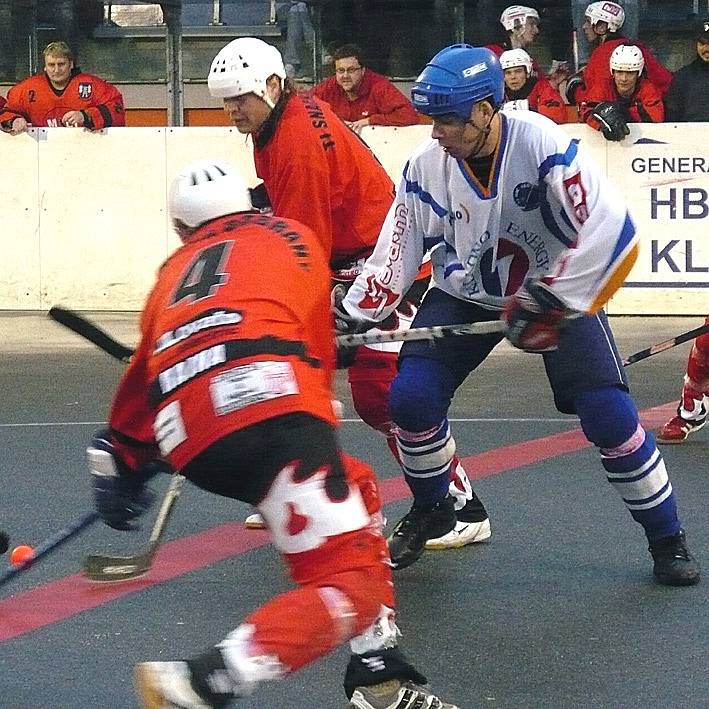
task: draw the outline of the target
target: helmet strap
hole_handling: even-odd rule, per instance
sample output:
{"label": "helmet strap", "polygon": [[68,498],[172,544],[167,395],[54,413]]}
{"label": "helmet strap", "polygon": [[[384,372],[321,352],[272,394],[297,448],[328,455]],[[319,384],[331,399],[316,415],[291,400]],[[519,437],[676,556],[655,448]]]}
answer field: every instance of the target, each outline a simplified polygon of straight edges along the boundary
{"label": "helmet strap", "polygon": [[[478,129],[480,133],[473,147],[473,149],[467,158],[476,158],[480,152],[484,147],[491,132],[491,126],[492,122],[499,110],[499,107],[493,106],[492,114],[484,128]],[[465,123],[477,127],[469,118]]]}

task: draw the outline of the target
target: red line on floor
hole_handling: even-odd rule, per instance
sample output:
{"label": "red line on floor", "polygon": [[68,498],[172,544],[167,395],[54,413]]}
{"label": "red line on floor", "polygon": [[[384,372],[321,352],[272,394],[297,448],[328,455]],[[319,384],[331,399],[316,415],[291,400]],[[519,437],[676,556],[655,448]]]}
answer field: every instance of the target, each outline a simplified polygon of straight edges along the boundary
{"label": "red line on floor", "polygon": [[[246,530],[241,521],[226,524],[164,544],[160,549],[153,567],[147,576],[133,581],[103,584],[92,583],[79,574],[70,575],[0,600],[0,641],[7,641],[149,587],[166,582],[188,573],[266,545],[270,538],[268,533]],[[471,478],[480,479],[577,451],[589,445],[579,428],[568,431],[495,449],[462,459]],[[384,480],[380,486],[385,504],[398,501],[408,496],[409,490],[401,476]],[[643,423],[649,428],[656,427],[671,414],[674,405],[668,404],[643,411]]]}

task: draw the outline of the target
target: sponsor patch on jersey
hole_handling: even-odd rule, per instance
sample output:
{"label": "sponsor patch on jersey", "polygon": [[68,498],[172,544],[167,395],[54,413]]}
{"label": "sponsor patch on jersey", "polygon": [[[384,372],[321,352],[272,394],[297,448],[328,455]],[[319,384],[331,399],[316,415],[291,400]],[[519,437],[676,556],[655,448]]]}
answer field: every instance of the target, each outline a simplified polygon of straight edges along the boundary
{"label": "sponsor patch on jersey", "polygon": [[531,211],[538,208],[540,204],[540,193],[538,185],[534,185],[528,182],[522,182],[515,186],[513,193],[513,198],[516,204],[524,211]]}
{"label": "sponsor patch on jersey", "polygon": [[197,352],[163,371],[157,376],[161,393],[165,395],[205,371],[226,362],[226,346],[222,343]]}
{"label": "sponsor patch on jersey", "polygon": [[187,439],[186,431],[181,411],[181,406],[179,401],[174,401],[163,408],[157,413],[154,420],[153,427],[155,438],[162,455],[166,456]]}
{"label": "sponsor patch on jersey", "polygon": [[164,333],[157,338],[155,349],[155,355],[187,339],[192,336],[205,330],[223,326],[236,325],[244,319],[242,313],[234,310],[223,309],[209,311],[175,328]]}
{"label": "sponsor patch on jersey", "polygon": [[210,385],[210,392],[215,412],[221,416],[257,403],[300,393],[292,366],[289,362],[277,361],[262,361],[238,366],[223,372],[212,378]]}
{"label": "sponsor patch on jersey", "polygon": [[78,91],[80,98],[84,99],[88,99],[92,94],[92,84],[83,82],[78,85]]}

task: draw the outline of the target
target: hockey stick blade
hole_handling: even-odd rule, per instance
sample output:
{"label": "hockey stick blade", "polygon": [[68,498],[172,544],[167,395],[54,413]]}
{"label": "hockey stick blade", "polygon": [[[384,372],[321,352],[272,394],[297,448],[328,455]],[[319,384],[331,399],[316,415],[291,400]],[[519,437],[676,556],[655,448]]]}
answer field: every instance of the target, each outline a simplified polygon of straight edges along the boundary
{"label": "hockey stick blade", "polygon": [[91,342],[104,352],[126,364],[130,362],[134,350],[119,342],[102,329],[74,311],[60,306],[52,306],[47,314],[51,319],[69,329],[78,335]]}
{"label": "hockey stick blade", "polygon": [[684,343],[704,334],[709,333],[709,323],[702,326],[698,327],[669,339],[637,352],[623,360],[623,366],[627,366]]}
{"label": "hockey stick blade", "polygon": [[485,335],[505,332],[507,328],[506,324],[500,320],[492,321],[403,329],[388,331],[378,331],[347,335],[339,335],[336,339],[338,345],[346,347],[400,341],[429,340],[466,335]]}
{"label": "hockey stick blade", "polygon": [[139,554],[131,556],[117,556],[96,554],[85,557],[83,565],[83,573],[86,578],[100,582],[113,582],[130,580],[147,573],[150,569],[175,504],[181,492],[185,479],[182,475],[175,473],[163,500],[152,530],[146,550]]}
{"label": "hockey stick blade", "polygon": [[31,567],[43,557],[49,554],[93,524],[99,517],[98,513],[93,510],[82,515],[43,541],[35,548],[33,557],[22,563],[15,566],[8,567],[0,576],[0,585],[2,585],[17,575]]}

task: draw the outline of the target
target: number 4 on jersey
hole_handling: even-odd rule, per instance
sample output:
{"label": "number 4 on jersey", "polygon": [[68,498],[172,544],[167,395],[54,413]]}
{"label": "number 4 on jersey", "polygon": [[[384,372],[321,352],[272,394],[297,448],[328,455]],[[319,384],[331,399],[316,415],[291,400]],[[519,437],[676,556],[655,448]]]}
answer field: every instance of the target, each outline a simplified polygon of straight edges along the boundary
{"label": "number 4 on jersey", "polygon": [[171,305],[175,305],[188,299],[192,302],[213,296],[219,287],[228,281],[229,273],[223,270],[231,252],[233,241],[225,241],[207,247],[198,252],[179,281],[172,300]]}

